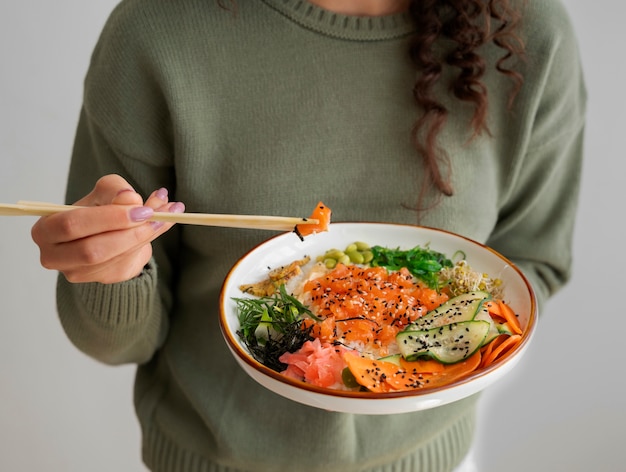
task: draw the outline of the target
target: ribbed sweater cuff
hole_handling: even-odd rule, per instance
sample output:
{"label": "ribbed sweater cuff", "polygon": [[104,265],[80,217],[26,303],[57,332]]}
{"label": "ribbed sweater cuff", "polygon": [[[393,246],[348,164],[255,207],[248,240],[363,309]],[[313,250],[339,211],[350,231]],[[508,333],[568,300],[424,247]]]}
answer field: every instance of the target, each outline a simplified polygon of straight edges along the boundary
{"label": "ribbed sweater cuff", "polygon": [[126,282],[107,285],[96,283],[74,284],[67,281],[63,275],[59,276],[57,295],[57,301],[60,321],[66,333],[76,347],[88,355],[105,363],[115,365],[126,363],[142,363],[148,361],[158,346],[167,321],[161,314],[157,284],[156,268],[147,268],[139,277]]}
{"label": "ribbed sweater cuff", "polygon": [[[63,276],[59,276],[59,303],[63,303],[65,297],[71,296],[81,306],[84,313],[88,313],[92,320],[100,325],[116,327],[135,324],[151,312],[157,281],[156,270],[151,263],[144,270],[140,276],[125,282],[113,284],[87,283],[79,284],[70,284]],[[72,285],[64,290],[62,285]]]}

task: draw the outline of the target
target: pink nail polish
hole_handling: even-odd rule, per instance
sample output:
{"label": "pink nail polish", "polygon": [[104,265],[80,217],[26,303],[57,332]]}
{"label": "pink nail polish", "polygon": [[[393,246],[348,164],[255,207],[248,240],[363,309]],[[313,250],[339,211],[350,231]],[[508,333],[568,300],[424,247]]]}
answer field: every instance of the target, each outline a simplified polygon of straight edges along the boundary
{"label": "pink nail polish", "polygon": [[166,201],[167,203],[168,197],[168,190],[165,188],[160,188],[156,193],[156,197],[163,201]]}
{"label": "pink nail polish", "polygon": [[154,213],[153,209],[149,207],[136,207],[131,209],[129,213],[131,221],[136,222],[141,222],[146,220],[151,217]]}
{"label": "pink nail polish", "polygon": [[175,202],[171,207],[169,211],[171,213],[183,213],[185,210],[185,205],[181,202]]}

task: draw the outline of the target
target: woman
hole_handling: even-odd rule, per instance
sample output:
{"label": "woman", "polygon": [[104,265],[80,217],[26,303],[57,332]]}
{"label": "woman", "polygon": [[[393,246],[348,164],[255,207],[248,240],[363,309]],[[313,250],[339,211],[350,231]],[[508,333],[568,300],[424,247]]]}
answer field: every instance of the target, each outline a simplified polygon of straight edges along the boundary
{"label": "woman", "polygon": [[89,207],[40,219],[32,230],[45,267],[59,271],[58,306],[61,321],[72,343],[87,354],[109,364],[138,364],[134,401],[143,432],[143,461],[153,471],[448,471],[472,466],[465,458],[471,448],[477,396],[424,412],[387,416],[348,415],[322,411],[283,399],[257,385],[238,368],[221,338],[217,317],[218,293],[228,268],[247,250],[269,236],[266,232],[146,223],[153,210],[254,214],[303,214],[321,199],[333,209],[334,220],[380,221],[433,226],[459,233],[495,248],[519,264],[533,284],[541,304],[570,278],[571,240],[580,175],[585,96],[576,43],[569,20],[559,0],[308,1],[272,0],[230,3],[205,0],[123,0],[113,12],[96,47],[85,83],[85,94],[69,176],[66,200]]}

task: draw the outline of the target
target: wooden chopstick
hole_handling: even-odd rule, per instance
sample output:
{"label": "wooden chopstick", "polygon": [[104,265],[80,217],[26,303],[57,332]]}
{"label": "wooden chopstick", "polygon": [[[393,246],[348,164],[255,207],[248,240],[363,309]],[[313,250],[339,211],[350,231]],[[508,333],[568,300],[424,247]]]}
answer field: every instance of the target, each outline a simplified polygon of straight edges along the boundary
{"label": "wooden chopstick", "polygon": [[[284,231],[293,231],[296,225],[309,224],[318,224],[320,220],[308,218],[272,216],[219,214],[155,212],[149,220],[154,221],[207,226]],[[74,210],[82,207],[73,205],[64,205],[42,202],[20,201],[15,204],[0,204],[0,216],[46,216],[65,211]]]}

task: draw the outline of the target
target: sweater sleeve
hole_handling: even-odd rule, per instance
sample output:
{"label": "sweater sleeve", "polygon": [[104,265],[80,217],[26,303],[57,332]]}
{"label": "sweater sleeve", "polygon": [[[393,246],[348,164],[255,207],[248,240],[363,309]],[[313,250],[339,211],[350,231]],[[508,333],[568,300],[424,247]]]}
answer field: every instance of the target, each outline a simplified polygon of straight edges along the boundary
{"label": "sweater sleeve", "polygon": [[[148,361],[164,341],[168,326],[168,312],[172,304],[172,290],[174,267],[171,254],[175,254],[179,228],[175,227],[153,242],[153,258],[139,276],[129,281],[115,284],[85,283],[70,283],[60,273],[57,286],[57,307],[61,323],[70,340],[84,353],[102,362],[110,364],[141,363]],[[122,175],[145,197],[149,192],[148,188],[155,189],[172,183],[161,175],[164,169],[154,168],[145,163],[141,165],[122,153],[116,151],[105,141],[87,115],[83,113],[78,128],[68,181],[67,202],[71,203],[87,193],[98,178],[105,174],[116,173]],[[138,175],[130,169],[137,169]]]}
{"label": "sweater sleeve", "polygon": [[571,278],[573,235],[577,208],[583,156],[584,123],[587,96],[576,39],[566,11],[559,1],[544,3],[545,9],[557,9],[542,16],[553,19],[549,25],[542,24],[542,18],[536,18],[535,28],[530,27],[529,35],[533,41],[528,69],[533,72],[525,86],[524,98],[529,106],[526,144],[519,160],[512,165],[500,205],[498,224],[488,243],[513,260],[525,273],[535,288],[540,306]]}
{"label": "sweater sleeve", "polygon": [[91,357],[108,364],[114,365],[131,362],[142,363],[149,360],[157,347],[161,344],[167,329],[167,318],[162,304],[156,295],[157,287],[157,271],[152,261],[144,270],[141,276],[124,283],[105,285],[96,283],[72,284],[61,275],[58,276],[57,301],[61,323],[67,335],[77,348]]}
{"label": "sweater sleeve", "polygon": [[[152,191],[162,187],[168,188],[171,199],[175,197],[171,129],[167,107],[158,83],[155,67],[148,57],[151,53],[145,46],[152,43],[145,35],[150,26],[142,24],[143,18],[126,14],[124,1],[111,15],[95,48],[85,82],[84,101],[77,129],[67,185],[66,200],[71,203],[87,194],[101,176],[114,173],[123,176],[145,199]],[[169,326],[168,315],[172,305],[178,228],[174,228],[153,243],[153,258],[140,276],[127,282],[107,285],[97,283],[71,284],[60,274],[57,287],[57,308],[63,328],[76,347],[97,360],[111,364],[147,362],[163,343]]]}

